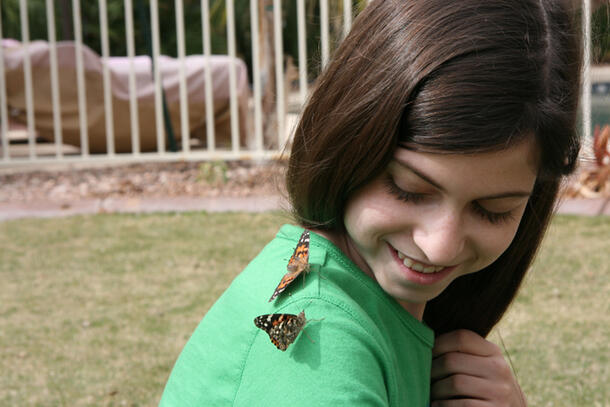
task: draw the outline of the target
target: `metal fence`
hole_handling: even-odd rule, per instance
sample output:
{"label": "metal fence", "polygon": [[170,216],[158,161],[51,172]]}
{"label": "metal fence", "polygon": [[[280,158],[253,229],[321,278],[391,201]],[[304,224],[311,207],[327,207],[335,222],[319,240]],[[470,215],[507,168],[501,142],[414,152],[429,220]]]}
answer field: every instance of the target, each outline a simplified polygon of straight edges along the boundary
{"label": "metal fence", "polygon": [[[80,0],[71,0],[74,41],[69,44],[56,41],[56,24],[52,0],[45,0],[48,43],[44,46],[29,40],[27,0],[19,0],[21,38],[18,80],[10,75],[10,48],[6,47],[0,18],[0,117],[1,142],[0,166],[33,165],[54,162],[93,162],[116,161],[265,159],[278,156],[285,147],[300,109],[307,97],[308,85],[313,78],[308,77],[306,38],[306,7],[305,0],[295,0],[297,5],[298,67],[293,68],[294,79],[288,74],[282,39],[282,0],[249,0],[252,56],[252,81],[243,78],[244,64],[236,55],[236,25],[234,0],[225,0],[227,55],[219,63],[218,73],[225,79],[223,109],[219,105],[215,83],[210,28],[210,0],[201,0],[202,53],[196,61],[192,55],[186,56],[183,0],[175,0],[175,15],[163,18],[175,18],[178,58],[169,62],[161,55],[158,1],[150,0],[149,7],[152,56],[146,60],[153,66],[148,72],[150,92],[141,99],[138,94],[144,85],[137,71],[138,58],[135,54],[133,10],[132,0],[124,0],[127,56],[116,62],[123,70],[123,87],[117,91],[117,74],[110,56],[106,0],[98,0],[101,55],[95,55],[83,44]],[[329,39],[329,5],[343,12],[339,19],[343,35],[347,34],[356,11],[351,0],[319,0],[320,44],[319,60],[322,69],[328,61],[332,46],[339,38]],[[589,56],[586,52],[583,119],[586,139],[590,139],[590,108]],[[163,69],[165,63],[172,64],[176,78],[173,116],[166,99],[167,90]],[[61,79],[67,70],[61,62],[66,53],[71,54],[75,80],[67,85]],[[200,74],[197,110],[188,81],[193,72]],[[32,63],[32,51],[38,51],[48,59],[46,70],[37,70]],[[583,0],[583,20],[586,33],[590,32],[590,0]],[[268,13],[271,8],[273,16],[271,26],[265,30],[261,13]],[[91,87],[91,70],[95,68],[95,58],[99,59],[97,83]],[[15,85],[22,90],[17,103],[9,103]],[[272,53],[266,61],[272,61],[269,71],[261,66],[261,55]],[[46,108],[45,129],[36,107]],[[100,105],[92,114],[91,100],[95,96]],[[50,90],[40,91],[37,85],[45,82]],[[224,122],[224,133],[219,132],[219,122]],[[201,70],[188,65],[193,60]],[[67,123],[70,119],[73,127],[69,132]],[[332,23],[337,27],[336,14]],[[147,102],[150,112],[144,109]]]}
{"label": "metal fence", "polygon": [[[99,27],[101,35],[101,55],[95,55],[83,44],[80,1],[72,0],[74,40],[70,45],[56,41],[56,24],[52,0],[46,0],[48,43],[43,46],[29,39],[27,0],[20,0],[21,40],[19,44],[19,85],[23,94],[12,105],[10,90],[14,80],[6,69],[12,55],[0,23],[0,102],[0,117],[2,137],[0,166],[62,162],[228,159],[263,159],[277,156],[283,150],[298,111],[306,99],[309,84],[306,47],[305,0],[297,0],[298,42],[299,46],[298,89],[288,88],[282,36],[282,0],[249,0],[252,56],[252,79],[243,81],[244,63],[236,56],[235,0],[226,0],[226,35],[228,52],[217,70],[212,66],[216,61],[211,49],[210,18],[210,0],[201,0],[202,53],[196,62],[204,82],[198,87],[201,111],[193,111],[192,90],[188,90],[187,79],[194,57],[186,55],[183,0],[174,0],[177,47],[177,58],[169,63],[177,70],[178,92],[174,110],[180,110],[173,118],[164,99],[168,91],[163,76],[163,64],[168,61],[160,52],[159,8],[157,0],[149,1],[150,31],[152,39],[151,78],[153,89],[148,100],[152,110],[142,118],[142,100],[138,94],[142,85],[136,66],[139,57],[135,55],[133,9],[132,0],[124,0],[127,55],[119,61],[110,57],[108,34],[107,0],[99,0]],[[329,35],[329,0],[319,0],[321,51],[320,62],[323,68],[329,58],[331,42]],[[113,63],[128,67],[124,80],[127,88],[117,112],[116,82],[118,73],[113,68]],[[341,0],[343,33],[349,31],[354,11],[351,0]],[[74,82],[66,84],[61,77],[65,74],[61,59],[68,53],[73,54]],[[261,72],[261,64],[262,44],[272,39],[271,50],[272,70]],[[212,76],[213,71],[225,78],[224,114],[218,114],[218,84]],[[78,117],[78,127],[71,132],[72,140],[67,136],[66,115],[67,105],[78,107],[70,118]],[[271,7],[273,12],[272,25],[266,32],[269,38],[261,38],[262,12],[268,13]],[[48,59],[47,71],[32,66],[32,55]],[[219,143],[218,117],[225,122],[224,144]],[[129,139],[125,141],[124,129],[119,137],[116,130],[121,123],[128,124]],[[91,98],[95,96],[100,103],[98,115],[91,113]],[[91,79],[94,62],[96,56],[100,61],[97,78]],[[47,112],[46,129],[37,111],[46,108]],[[66,100],[62,87],[69,87],[75,100]],[[198,137],[193,136],[193,121],[200,125]],[[48,84],[49,90],[39,91],[39,83]],[[100,83],[89,86],[94,79]],[[263,99],[270,102],[263,107]]]}

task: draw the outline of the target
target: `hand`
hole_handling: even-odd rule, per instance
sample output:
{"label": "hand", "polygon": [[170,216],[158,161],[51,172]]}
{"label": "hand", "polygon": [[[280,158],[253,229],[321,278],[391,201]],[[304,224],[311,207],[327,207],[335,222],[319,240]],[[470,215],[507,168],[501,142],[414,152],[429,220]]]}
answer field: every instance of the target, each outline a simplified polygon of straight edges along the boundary
{"label": "hand", "polygon": [[522,407],[526,406],[525,398],[514,376],[499,347],[472,331],[466,330],[457,330],[438,336],[435,341],[431,373],[431,407],[494,407],[499,406]]}

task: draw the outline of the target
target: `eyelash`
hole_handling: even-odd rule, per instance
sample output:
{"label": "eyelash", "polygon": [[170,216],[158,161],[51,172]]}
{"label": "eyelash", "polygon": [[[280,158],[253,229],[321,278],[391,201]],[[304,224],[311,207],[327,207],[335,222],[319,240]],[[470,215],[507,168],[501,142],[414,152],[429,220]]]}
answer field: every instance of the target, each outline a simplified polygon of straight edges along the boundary
{"label": "eyelash", "polygon": [[511,211],[499,213],[493,212],[486,210],[476,203],[472,205],[475,213],[487,221],[492,224],[499,224],[513,219],[513,212]]}
{"label": "eyelash", "polygon": [[403,190],[397,186],[392,177],[388,175],[385,179],[385,183],[388,191],[398,199],[405,202],[414,203],[418,203],[422,201],[426,197],[422,194],[408,192]]}
{"label": "eyelash", "polygon": [[[398,187],[390,175],[388,175],[385,179],[386,186],[389,193],[401,201],[416,204],[421,202],[425,199],[426,195],[405,191]],[[477,203],[473,203],[473,210],[477,216],[492,224],[498,224],[513,219],[513,215],[512,211],[499,213],[491,212],[482,207]]]}

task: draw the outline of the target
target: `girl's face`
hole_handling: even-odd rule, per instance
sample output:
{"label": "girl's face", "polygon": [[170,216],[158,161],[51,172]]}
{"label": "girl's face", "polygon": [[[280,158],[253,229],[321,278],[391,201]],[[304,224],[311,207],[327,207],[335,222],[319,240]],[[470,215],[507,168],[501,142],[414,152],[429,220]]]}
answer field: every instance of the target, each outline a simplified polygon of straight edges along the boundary
{"label": "girl's face", "polygon": [[536,180],[537,168],[537,154],[533,141],[526,141],[502,151],[472,154],[445,154],[416,152],[402,148],[398,148],[391,163],[381,175],[352,195],[346,206],[344,221],[347,233],[341,247],[363,271],[373,278],[410,313],[421,320],[426,302],[437,296],[457,277],[478,271],[493,263],[509,246],[515,234]]}

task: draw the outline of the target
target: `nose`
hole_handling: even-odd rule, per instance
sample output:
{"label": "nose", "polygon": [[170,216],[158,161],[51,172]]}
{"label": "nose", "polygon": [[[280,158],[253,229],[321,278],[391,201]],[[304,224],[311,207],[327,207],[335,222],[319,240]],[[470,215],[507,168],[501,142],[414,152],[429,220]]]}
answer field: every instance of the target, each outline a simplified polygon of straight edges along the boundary
{"label": "nose", "polygon": [[434,265],[453,265],[457,263],[465,249],[466,241],[465,232],[460,215],[454,211],[448,211],[441,214],[437,213],[422,217],[413,232],[413,238],[415,243],[425,256],[427,261]]}

